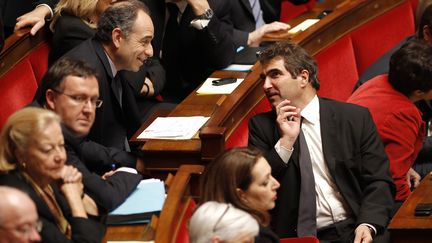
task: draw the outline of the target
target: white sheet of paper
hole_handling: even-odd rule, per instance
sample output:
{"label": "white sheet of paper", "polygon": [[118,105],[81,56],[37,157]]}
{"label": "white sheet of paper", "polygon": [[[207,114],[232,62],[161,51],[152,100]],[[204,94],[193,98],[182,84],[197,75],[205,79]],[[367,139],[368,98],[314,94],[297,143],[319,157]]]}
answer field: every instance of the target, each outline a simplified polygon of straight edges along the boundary
{"label": "white sheet of paper", "polygon": [[301,23],[289,30],[288,33],[293,34],[297,33],[297,32],[306,30],[308,28],[319,21],[319,19],[306,19]]}
{"label": "white sheet of paper", "polygon": [[191,139],[198,131],[207,121],[210,117],[196,116],[189,117],[159,117],[154,120],[138,137],[140,139],[165,139],[184,140]]}
{"label": "white sheet of paper", "polygon": [[241,83],[244,79],[239,79],[234,83],[218,86],[216,86],[212,85],[212,81],[220,78],[208,78],[201,86],[196,92],[197,92],[197,94],[205,95],[212,94],[231,94]]}
{"label": "white sheet of paper", "polygon": [[230,71],[247,72],[251,71],[251,69],[253,65],[239,64],[232,64],[230,65],[224,69],[222,70]]}

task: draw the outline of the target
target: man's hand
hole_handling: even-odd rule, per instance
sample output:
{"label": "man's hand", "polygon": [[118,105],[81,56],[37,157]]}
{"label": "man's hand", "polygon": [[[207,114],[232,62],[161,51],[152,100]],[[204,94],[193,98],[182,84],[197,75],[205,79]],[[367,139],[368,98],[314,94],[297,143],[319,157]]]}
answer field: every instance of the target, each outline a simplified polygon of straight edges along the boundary
{"label": "man's hand", "polygon": [[413,182],[413,187],[416,188],[420,183],[421,178],[420,176],[414,169],[410,168],[407,174],[407,182],[409,187],[411,188],[412,186],[411,182]]}
{"label": "man's hand", "polygon": [[277,115],[276,122],[278,128],[281,136],[280,140],[283,147],[290,149],[296,140],[300,132],[300,121],[301,123],[300,109],[293,106],[289,104],[292,103],[288,100],[284,100],[276,106],[276,111]]}
{"label": "man's hand", "polygon": [[372,243],[373,239],[371,232],[368,226],[360,224],[355,230],[355,234],[354,243]]}
{"label": "man's hand", "polygon": [[31,35],[35,35],[39,29],[41,29],[45,24],[45,18],[50,18],[51,12],[49,8],[48,10],[48,7],[44,5],[40,5],[30,12],[27,13],[21,16],[16,19],[17,22],[15,26],[14,31],[17,31],[25,27],[32,27],[31,31],[30,32]]}
{"label": "man's hand", "polygon": [[210,7],[207,0],[187,0],[188,4],[192,7],[193,11],[196,16],[199,16],[205,13],[206,10],[210,8]]}
{"label": "man's hand", "polygon": [[290,25],[280,22],[275,21],[269,24],[266,24],[260,27],[252,32],[249,33],[247,45],[251,47],[258,47],[262,41],[264,36],[268,33],[282,31],[286,31],[290,29]]}

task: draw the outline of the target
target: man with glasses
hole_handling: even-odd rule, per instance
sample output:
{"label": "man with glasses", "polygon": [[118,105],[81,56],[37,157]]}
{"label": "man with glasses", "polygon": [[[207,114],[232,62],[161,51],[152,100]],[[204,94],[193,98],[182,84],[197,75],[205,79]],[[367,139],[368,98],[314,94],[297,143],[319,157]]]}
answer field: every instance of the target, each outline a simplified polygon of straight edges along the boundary
{"label": "man with glasses", "polygon": [[42,239],[39,234],[42,228],[42,223],[38,219],[37,209],[34,203],[27,194],[17,189],[5,186],[0,186],[0,194],[2,198],[0,201],[0,243],[27,243],[38,242]]}
{"label": "man with glasses", "polygon": [[[44,76],[37,92],[35,101],[31,104],[52,110],[61,117],[63,125],[63,133],[67,155],[67,163],[77,167],[82,174],[85,192],[94,200],[102,212],[109,211],[120,205],[135,188],[142,178],[135,169],[122,167],[111,172],[113,165],[134,167],[136,163],[136,157],[126,151],[114,148],[108,148],[86,138],[95,120],[96,109],[103,105],[103,101],[99,99],[99,87],[96,71],[83,62],[65,58],[55,63]],[[102,177],[93,172],[103,173],[111,171]]]}

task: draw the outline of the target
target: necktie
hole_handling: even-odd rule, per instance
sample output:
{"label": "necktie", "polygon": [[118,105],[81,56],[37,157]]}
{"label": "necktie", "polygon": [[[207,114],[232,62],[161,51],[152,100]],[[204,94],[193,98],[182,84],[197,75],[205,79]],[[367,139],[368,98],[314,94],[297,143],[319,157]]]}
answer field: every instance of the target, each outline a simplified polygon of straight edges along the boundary
{"label": "necktie", "polygon": [[118,74],[114,77],[113,82],[113,86],[114,94],[116,97],[120,105],[121,108],[122,106],[122,88],[121,79],[119,74]]}
{"label": "necktie", "polygon": [[299,157],[299,163],[301,179],[300,193],[299,204],[298,221],[297,228],[297,233],[299,237],[306,236],[316,236],[316,206],[315,185],[314,178],[310,156],[306,141],[303,133],[301,129],[299,139],[300,152]]}
{"label": "necktie", "polygon": [[167,8],[169,16],[166,26],[163,40],[162,51],[162,63],[165,67],[167,78],[166,89],[176,89],[176,82],[172,82],[177,79],[179,76],[177,72],[178,65],[179,65],[177,56],[179,52],[178,38],[179,26],[178,20],[179,10],[175,3],[166,3]]}
{"label": "necktie", "polygon": [[249,0],[252,11],[255,21],[256,24],[256,28],[258,28],[265,24],[262,14],[261,7],[259,0]]}

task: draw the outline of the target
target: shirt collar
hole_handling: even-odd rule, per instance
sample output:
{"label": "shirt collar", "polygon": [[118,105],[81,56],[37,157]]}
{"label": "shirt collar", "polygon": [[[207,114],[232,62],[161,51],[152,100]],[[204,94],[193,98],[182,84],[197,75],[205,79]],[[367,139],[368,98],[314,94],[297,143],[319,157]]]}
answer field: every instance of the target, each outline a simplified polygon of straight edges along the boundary
{"label": "shirt collar", "polygon": [[319,100],[317,95],[315,95],[313,99],[308,103],[304,109],[300,112],[302,117],[307,121],[313,125],[317,123],[319,123]]}
{"label": "shirt collar", "polygon": [[117,73],[117,70],[113,62],[107,53],[104,51],[105,54],[109,62],[112,73],[112,77],[115,77]]}
{"label": "shirt collar", "polygon": [[176,4],[179,9],[180,13],[183,14],[186,8],[188,3],[186,3],[188,2],[184,0],[180,1],[167,0],[164,2],[168,3],[172,3]]}

